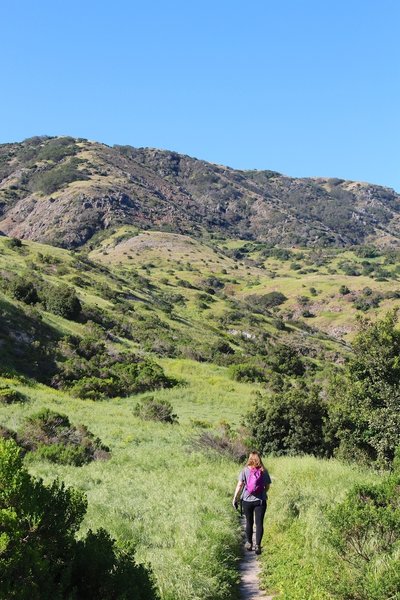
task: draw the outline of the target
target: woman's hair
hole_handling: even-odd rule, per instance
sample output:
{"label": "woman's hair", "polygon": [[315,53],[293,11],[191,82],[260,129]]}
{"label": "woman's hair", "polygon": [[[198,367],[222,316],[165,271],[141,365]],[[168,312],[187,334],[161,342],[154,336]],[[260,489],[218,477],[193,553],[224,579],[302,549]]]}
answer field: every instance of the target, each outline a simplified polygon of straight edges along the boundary
{"label": "woman's hair", "polygon": [[247,467],[252,467],[261,468],[263,471],[265,468],[262,461],[260,453],[257,451],[251,451],[247,463]]}

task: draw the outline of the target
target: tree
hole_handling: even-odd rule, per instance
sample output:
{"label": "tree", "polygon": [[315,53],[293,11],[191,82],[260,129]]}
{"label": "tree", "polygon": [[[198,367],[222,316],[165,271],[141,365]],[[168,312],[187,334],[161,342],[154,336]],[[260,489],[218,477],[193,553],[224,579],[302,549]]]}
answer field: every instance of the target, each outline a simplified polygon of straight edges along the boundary
{"label": "tree", "polygon": [[349,359],[343,373],[332,378],[330,389],[330,413],[332,430],[339,444],[338,454],[346,458],[356,458],[362,461],[376,462],[381,466],[389,466],[393,460],[396,447],[400,445],[400,331],[396,329],[397,312],[393,311],[386,314],[384,318],[374,323],[366,319],[360,319],[360,330],[353,343],[354,354]]}
{"label": "tree", "polygon": [[291,386],[283,392],[274,394],[270,397],[258,399],[255,403],[253,409],[245,416],[244,425],[248,428],[253,444],[265,454],[286,455],[311,454],[318,456],[323,456],[330,453],[330,447],[326,444],[324,429],[327,416],[327,408],[319,395],[321,391],[317,386],[309,387],[301,383],[295,387]]}

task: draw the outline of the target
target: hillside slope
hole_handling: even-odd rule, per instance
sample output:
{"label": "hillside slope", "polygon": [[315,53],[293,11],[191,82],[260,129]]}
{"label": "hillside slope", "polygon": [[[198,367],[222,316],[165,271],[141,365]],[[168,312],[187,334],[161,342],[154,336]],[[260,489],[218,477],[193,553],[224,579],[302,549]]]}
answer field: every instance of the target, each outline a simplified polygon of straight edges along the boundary
{"label": "hillside slope", "polygon": [[400,196],[391,189],[371,184],[333,179],[291,178],[272,171],[242,171],[209,163],[172,152],[145,148],[136,149],[129,146],[110,146],[81,139],[37,137],[18,143],[0,145],[0,230],[5,234],[71,248],[84,244],[96,233],[112,226],[126,224],[146,228],[200,236],[211,232],[247,239],[253,239],[281,245],[325,246],[346,246],[362,243],[376,243],[382,245],[398,245],[400,238]]}

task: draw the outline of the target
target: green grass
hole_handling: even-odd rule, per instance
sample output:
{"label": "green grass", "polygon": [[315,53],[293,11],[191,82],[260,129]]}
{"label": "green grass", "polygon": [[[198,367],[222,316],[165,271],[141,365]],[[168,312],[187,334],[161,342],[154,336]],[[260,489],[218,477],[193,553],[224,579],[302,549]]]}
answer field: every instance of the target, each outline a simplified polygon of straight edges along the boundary
{"label": "green grass", "polygon": [[73,424],[84,423],[112,449],[112,459],[106,462],[96,462],[80,468],[56,465],[32,459],[27,460],[30,472],[50,482],[55,476],[87,493],[89,507],[84,527],[95,529],[105,526],[119,541],[132,541],[136,544],[138,561],[152,565],[163,600],[206,599],[231,599],[236,594],[239,531],[238,524],[230,503],[239,467],[229,460],[209,457],[191,449],[190,440],[200,431],[190,424],[194,418],[214,423],[223,418],[235,423],[250,399],[251,386],[231,382],[222,368],[183,361],[164,361],[168,373],[186,377],[187,387],[156,392],[157,397],[170,399],[180,418],[180,425],[166,425],[141,421],[133,416],[133,409],[139,397],[100,402],[82,401],[42,386],[16,386],[31,399],[24,405],[0,406],[0,423],[18,431],[27,416],[45,407],[67,414]]}
{"label": "green grass", "polygon": [[[82,401],[41,385],[23,386],[15,379],[7,381],[31,399],[24,405],[0,406],[0,423],[18,431],[26,417],[45,407],[67,414],[74,425],[83,423],[113,451],[110,461],[92,463],[83,467],[59,466],[30,458],[27,462],[31,472],[49,481],[57,476],[68,484],[84,490],[90,502],[84,529],[103,526],[120,541],[132,541],[136,544],[138,561],[151,564],[163,600],[233,600],[237,591],[239,548],[239,523],[230,503],[240,466],[226,459],[214,458],[192,451],[191,441],[201,430],[196,421],[217,428],[223,420],[237,427],[261,385],[232,382],[225,367],[182,359],[157,358],[167,375],[181,379],[184,385],[152,393],[156,398],[170,401],[179,418],[179,426],[142,422],[133,415],[133,409],[140,396],[101,402]],[[68,251],[24,241],[24,252],[9,250],[0,238],[0,270],[25,273],[31,261],[38,264],[40,273],[50,282],[55,284],[79,274],[89,281],[91,287],[75,290],[88,307],[98,306],[121,316],[139,331],[138,341],[114,339],[115,349],[132,348],[144,354],[147,325],[140,329],[143,317],[158,317],[172,329],[170,335],[176,346],[182,341],[193,347],[214,342],[217,334],[225,337],[240,351],[240,336],[229,335],[229,329],[269,333],[273,341],[294,340],[304,345],[304,338],[318,347],[318,357],[324,360],[320,350],[341,351],[341,347],[333,338],[319,342],[318,333],[305,333],[293,326],[288,333],[277,332],[270,315],[258,315],[253,322],[248,312],[237,322],[222,327],[218,319],[232,309],[228,299],[245,300],[248,295],[280,290],[289,300],[275,310],[276,316],[296,315],[299,295],[310,296],[309,287],[316,287],[318,295],[310,298],[310,304],[320,304],[320,309],[307,323],[327,332],[338,326],[352,332],[357,312],[337,291],[343,283],[354,291],[368,285],[375,290],[387,291],[398,285],[392,281],[377,282],[368,277],[349,277],[340,272],[331,275],[326,271],[344,258],[355,261],[353,252],[331,252],[328,262],[315,273],[300,274],[290,267],[292,261],[266,260],[264,269],[228,258],[222,258],[210,247],[182,236],[175,236],[180,243],[175,248],[169,235],[149,232],[143,235],[159,243],[155,251],[128,259],[115,243],[120,235],[138,237],[136,228],[123,227],[100,244],[116,257],[99,253],[93,255],[110,268],[107,273],[89,265],[82,274],[74,265],[75,256]],[[320,461],[310,458],[267,459],[273,479],[266,525],[265,552],[263,556],[263,582],[271,591],[279,591],[283,600],[323,600],[331,598],[340,570],[324,540],[325,522],[322,509],[338,500],[354,482],[374,479],[374,475],[334,461]],[[178,278],[195,283],[214,273],[226,282],[226,297],[219,297],[204,311],[197,307],[197,291],[179,286]],[[43,323],[64,334],[82,334],[86,326],[50,314],[38,307]],[[118,307],[103,298],[95,285],[106,284],[115,291],[129,290],[143,300]],[[161,292],[182,293],[186,299],[186,306],[174,306],[172,316],[157,306],[157,295]],[[55,255],[69,271],[66,276],[59,276],[53,266],[40,263],[39,253]],[[133,269],[150,280],[153,290],[139,284],[130,277]],[[398,300],[387,300],[369,314],[374,317],[388,306],[398,305]],[[243,242],[221,240],[220,247],[239,248]],[[300,263],[304,269],[313,251],[304,250]],[[171,251],[166,259],[161,249],[168,238]],[[15,302],[22,325],[25,305]],[[147,271],[137,268],[148,261],[155,265]],[[166,274],[166,267],[175,269],[175,274]],[[254,252],[249,258],[260,259]]]}
{"label": "green grass", "polygon": [[286,457],[266,460],[273,480],[266,521],[266,529],[262,559],[262,583],[266,589],[279,593],[279,598],[283,600],[346,600],[345,596],[339,596],[337,590],[337,582],[341,580],[344,566],[326,542],[327,521],[324,510],[342,500],[349,489],[356,483],[379,481],[379,475],[355,466],[343,464],[335,460],[319,460],[312,457],[304,457],[292,458]]}

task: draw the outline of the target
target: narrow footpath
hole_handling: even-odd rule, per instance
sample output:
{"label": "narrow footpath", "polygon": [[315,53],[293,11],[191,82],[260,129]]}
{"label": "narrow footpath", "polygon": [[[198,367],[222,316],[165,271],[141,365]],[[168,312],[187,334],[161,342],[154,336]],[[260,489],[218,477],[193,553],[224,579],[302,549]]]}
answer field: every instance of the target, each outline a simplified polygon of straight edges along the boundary
{"label": "narrow footpath", "polygon": [[[277,596],[269,595],[260,589],[259,584],[259,575],[261,570],[257,555],[255,555],[254,551],[248,551],[244,550],[244,555],[239,564],[240,578],[239,590],[241,600],[273,600]],[[244,528],[244,518],[242,518],[242,525]]]}

